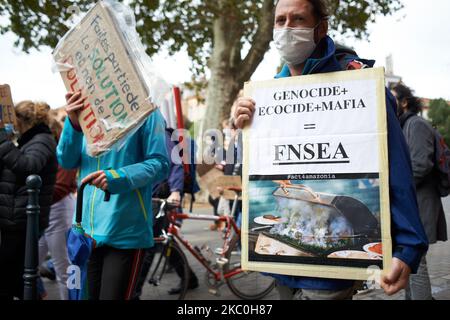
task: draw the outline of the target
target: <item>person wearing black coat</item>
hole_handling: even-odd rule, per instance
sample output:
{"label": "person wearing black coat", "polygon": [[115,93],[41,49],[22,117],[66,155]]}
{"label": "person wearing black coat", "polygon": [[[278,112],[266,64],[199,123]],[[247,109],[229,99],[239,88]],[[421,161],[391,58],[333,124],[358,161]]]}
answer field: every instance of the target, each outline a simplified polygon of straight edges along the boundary
{"label": "person wearing black coat", "polygon": [[48,225],[48,217],[52,199],[57,170],[56,147],[56,142],[49,128],[47,115],[50,109],[46,103],[34,103],[30,101],[25,101],[18,104],[15,108],[17,119],[17,130],[20,136],[17,142],[17,146],[11,141],[10,136],[4,129],[4,125],[0,120],[0,242],[0,299],[12,299],[17,296],[20,300],[23,296],[23,280],[26,230],[26,208],[28,199],[27,188],[25,182],[28,175],[37,174],[42,178],[42,185],[39,196],[40,213],[39,220],[39,230],[41,234]]}

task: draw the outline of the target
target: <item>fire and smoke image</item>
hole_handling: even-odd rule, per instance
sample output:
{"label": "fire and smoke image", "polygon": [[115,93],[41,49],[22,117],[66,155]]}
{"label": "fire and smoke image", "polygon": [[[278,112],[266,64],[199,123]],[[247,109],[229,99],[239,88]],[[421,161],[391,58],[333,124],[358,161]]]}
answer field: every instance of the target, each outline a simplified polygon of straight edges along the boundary
{"label": "fire and smoke image", "polygon": [[382,260],[380,221],[380,196],[378,179],[347,179],[343,180],[320,180],[309,181],[265,180],[250,181],[249,228],[249,261],[262,261],[325,264],[330,265],[340,265],[345,261],[356,266],[366,267],[366,265],[381,264]]}

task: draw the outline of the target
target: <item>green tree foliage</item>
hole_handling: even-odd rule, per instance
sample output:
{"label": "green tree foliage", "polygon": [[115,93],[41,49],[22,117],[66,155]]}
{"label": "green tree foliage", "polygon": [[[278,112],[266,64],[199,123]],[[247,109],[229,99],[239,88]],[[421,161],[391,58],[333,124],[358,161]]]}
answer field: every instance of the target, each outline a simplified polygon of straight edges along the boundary
{"label": "green tree foliage", "polygon": [[450,106],[445,99],[435,99],[430,102],[430,109],[428,115],[432,121],[433,124],[444,138],[448,146],[450,146]]}
{"label": "green tree foliage", "polygon": [[[193,76],[197,78],[206,74],[209,78],[207,97],[208,110],[207,115],[209,122],[205,127],[219,127],[220,120],[228,117],[232,103],[244,82],[248,81],[268,50],[272,37],[273,16],[276,0],[130,0],[126,2],[135,10],[138,31],[149,55],[155,54],[164,46],[171,53],[185,50],[191,59]],[[0,14],[4,19],[0,21],[0,33],[12,32],[17,35],[16,46],[27,52],[32,48],[47,46],[54,47],[70,26],[68,22],[76,7],[85,12],[93,5],[94,1],[19,0],[15,1],[0,0]],[[401,0],[326,0],[331,13],[330,22],[331,34],[340,37],[351,37],[364,38],[367,34],[367,24],[373,22],[378,15],[387,15],[401,8]]]}

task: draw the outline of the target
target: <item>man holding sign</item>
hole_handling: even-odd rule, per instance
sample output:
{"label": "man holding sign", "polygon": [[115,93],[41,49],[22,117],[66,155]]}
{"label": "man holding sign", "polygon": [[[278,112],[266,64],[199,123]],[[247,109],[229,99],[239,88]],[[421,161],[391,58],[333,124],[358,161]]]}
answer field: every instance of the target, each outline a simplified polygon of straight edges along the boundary
{"label": "man holding sign", "polygon": [[[389,188],[393,246],[393,258],[390,272],[381,278],[381,285],[387,294],[392,295],[406,286],[410,273],[416,273],[422,255],[427,251],[428,241],[419,217],[409,155],[400,127],[395,115],[395,99],[388,93],[386,100],[389,164]],[[277,4],[275,13],[274,36],[275,44],[286,64],[276,78],[316,74],[363,68],[374,63],[348,54],[338,54],[333,40],[327,36],[328,28],[328,15],[324,0],[280,0]],[[351,299],[354,293],[355,280],[325,279],[280,275],[274,275],[282,298],[292,298],[296,290],[300,288],[298,296],[305,299]],[[256,108],[255,100],[246,97],[237,99],[234,117],[234,125],[238,128],[244,128],[253,119]],[[339,145],[334,152],[342,157],[345,151]],[[268,110],[259,110],[259,116],[263,112],[274,113],[275,109],[266,108]],[[360,106],[353,105],[353,109]],[[290,114],[296,110],[289,110]],[[321,94],[315,91],[314,95]]]}

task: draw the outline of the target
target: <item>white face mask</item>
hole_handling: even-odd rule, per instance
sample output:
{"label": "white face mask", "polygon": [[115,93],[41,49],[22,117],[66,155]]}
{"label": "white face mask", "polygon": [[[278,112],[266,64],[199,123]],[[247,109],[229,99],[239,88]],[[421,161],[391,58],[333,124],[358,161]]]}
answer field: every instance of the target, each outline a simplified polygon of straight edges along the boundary
{"label": "white face mask", "polygon": [[278,50],[281,57],[290,65],[298,65],[306,61],[312,54],[316,47],[314,39],[314,34],[315,28],[285,28],[281,29],[275,29],[273,34],[275,45]]}

